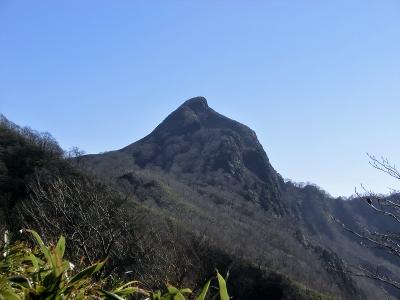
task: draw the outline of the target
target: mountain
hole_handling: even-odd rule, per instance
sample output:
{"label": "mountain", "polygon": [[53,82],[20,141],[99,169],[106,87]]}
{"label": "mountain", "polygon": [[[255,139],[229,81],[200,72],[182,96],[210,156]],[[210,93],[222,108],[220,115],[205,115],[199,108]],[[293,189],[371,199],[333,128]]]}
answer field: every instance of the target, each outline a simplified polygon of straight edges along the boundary
{"label": "mountain", "polygon": [[133,157],[135,162],[140,168],[153,169],[159,169],[180,179],[191,184],[208,182],[212,177],[212,184],[231,191],[233,186],[236,193],[241,194],[246,198],[258,204],[267,210],[273,210],[278,214],[284,213],[284,208],[278,200],[283,181],[271,165],[267,156],[257,138],[255,132],[246,126],[219,114],[209,107],[205,98],[197,97],[187,101],[171,114],[150,134],[141,140],[122,149],[121,151]]}
{"label": "mountain", "polygon": [[317,290],[346,299],[372,299],[383,296],[375,284],[361,279],[356,282],[344,272],[336,272],[346,269],[346,263],[372,263],[383,266],[390,274],[399,269],[375,252],[361,247],[353,237],[340,229],[338,225],[333,223],[331,216],[340,217],[352,225],[359,226],[352,216],[366,224],[369,216],[365,209],[356,201],[347,202],[333,198],[316,186],[299,186],[290,182],[285,182],[272,166],[254,131],[249,128],[214,111],[203,97],[196,97],[186,101],[172,113],[146,137],[119,150],[82,157],[83,168],[103,177],[114,180],[122,189],[133,195],[145,205],[158,210],[182,223],[187,228],[207,235],[220,247],[236,257],[250,261],[263,268],[276,270]]}
{"label": "mountain", "polygon": [[[95,261],[107,260],[107,267],[103,269],[104,273],[128,281],[127,274],[142,283],[146,288],[165,289],[165,282],[172,282],[180,286],[189,286],[197,290],[218,270],[225,275],[229,269],[230,274],[228,283],[230,295],[235,299],[285,299],[322,300],[326,297],[294,281],[283,274],[257,266],[249,260],[230,252],[227,246],[219,246],[210,239],[206,229],[201,233],[177,219],[178,213],[169,205],[165,210],[159,209],[170,203],[179,204],[179,210],[185,202],[181,202],[172,189],[161,183],[154,174],[142,174],[136,177],[128,176],[130,187],[135,186],[134,192],[136,199],[130,191],[121,192],[123,185],[118,191],[113,180],[101,180],[77,168],[84,158],[78,157],[72,159],[69,153],[63,151],[49,133],[41,133],[26,127],[22,128],[0,116],[0,234],[5,235],[6,229],[13,240],[26,238],[19,228],[32,228],[38,230],[46,241],[54,241],[62,234],[69,243],[65,254],[76,266],[78,271],[83,269]],[[195,210],[189,216],[205,217],[209,221],[211,217]],[[184,211],[187,216],[190,211],[191,205],[186,205]],[[162,200],[150,206],[149,199]],[[0,239],[0,249],[4,246]]]}
{"label": "mountain", "polygon": [[[387,296],[382,285],[363,279],[355,279],[347,274],[349,265],[379,266],[380,272],[391,275],[400,274],[398,262],[374,249],[364,248],[354,237],[332,221],[332,215],[354,228],[360,229],[369,224],[381,231],[396,225],[381,218],[357,198],[349,201],[333,198],[315,185],[301,185],[283,180],[272,166],[255,133],[249,128],[214,111],[203,97],[196,97],[183,103],[146,137],[119,150],[67,159],[62,150],[50,135],[19,127],[3,118],[0,123],[0,230],[35,226],[53,239],[60,235],[73,236],[78,221],[75,217],[63,221],[51,205],[47,206],[39,203],[55,197],[63,201],[62,189],[76,202],[91,200],[90,207],[96,217],[94,226],[101,226],[103,214],[95,215],[107,208],[111,215],[119,214],[118,218],[107,224],[113,224],[113,230],[119,231],[119,224],[125,224],[125,230],[115,242],[124,253],[116,250],[109,260],[115,262],[115,270],[124,276],[126,270],[133,270],[134,277],[152,287],[160,288],[167,281],[195,287],[211,276],[216,268],[222,272],[230,271],[229,288],[235,299],[326,299],[311,288],[336,299],[379,299]],[[78,250],[69,254],[78,261],[83,254]],[[94,235],[87,235],[92,245],[100,243]],[[93,255],[98,255],[97,246],[93,246]],[[396,295],[395,291],[386,289],[391,294]],[[37,219],[37,213],[45,217]],[[40,209],[36,214],[35,207]]]}
{"label": "mountain", "polygon": [[[197,97],[188,100],[166,118],[152,133],[140,140],[120,150],[100,156],[86,156],[86,161],[95,161],[95,163],[86,163],[90,167],[94,167],[98,173],[107,174],[111,168],[114,176],[126,176],[130,171],[138,168],[162,172],[171,175],[180,181],[199,188],[210,185],[226,192],[240,197],[278,215],[285,215],[285,208],[282,201],[279,201],[282,187],[284,183],[281,177],[273,168],[254,131],[242,124],[219,114],[209,107],[205,98]],[[115,169],[121,170],[117,175]]]}
{"label": "mountain", "polygon": [[258,182],[263,183],[271,187],[277,188],[281,182],[279,176],[270,164],[266,154],[257,139],[255,132],[248,127],[219,114],[209,107],[205,98],[197,97],[187,101],[171,114],[150,134],[141,140],[122,149],[122,151],[135,157],[135,163],[142,168],[158,167],[167,172],[185,176],[188,173],[197,173],[205,177],[222,173],[240,182],[246,175],[251,177]]}

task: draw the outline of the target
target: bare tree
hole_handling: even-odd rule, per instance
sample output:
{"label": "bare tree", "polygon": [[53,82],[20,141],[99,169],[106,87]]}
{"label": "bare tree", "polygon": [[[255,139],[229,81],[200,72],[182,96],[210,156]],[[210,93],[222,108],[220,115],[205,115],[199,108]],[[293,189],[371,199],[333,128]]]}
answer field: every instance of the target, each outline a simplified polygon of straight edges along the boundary
{"label": "bare tree", "polygon": [[[359,229],[351,228],[338,219],[333,218],[345,231],[349,232],[359,239],[361,244],[365,246],[381,250],[392,256],[400,259],[400,195],[398,191],[392,189],[390,195],[381,195],[367,189],[361,185],[362,191],[355,190],[357,197],[367,206],[379,215],[392,220],[393,228],[384,230],[375,229],[371,227],[363,226]],[[399,280],[390,274],[386,270],[376,267],[368,267],[359,265],[357,266],[350,266],[351,271],[348,271],[351,275],[361,277],[368,278],[382,282],[390,286],[400,290],[400,284]],[[395,165],[390,163],[386,158],[378,158],[372,155],[368,154],[370,165],[376,169],[396,179],[400,180],[400,172]],[[392,229],[399,226],[399,230]]]}
{"label": "bare tree", "polygon": [[[190,263],[187,255],[182,247],[183,239],[180,233],[174,232],[175,226],[169,224],[155,214],[142,207],[134,207],[138,204],[128,202],[126,196],[106,185],[93,179],[81,177],[68,179],[57,177],[43,183],[38,176],[34,183],[30,185],[31,194],[27,201],[22,201],[18,207],[19,226],[36,229],[47,242],[55,241],[62,234],[68,241],[67,253],[73,261],[81,261],[82,267],[99,260],[108,259],[107,268],[104,272],[104,276],[116,273],[120,275],[126,272],[130,278],[137,279],[148,285],[162,287],[164,283],[169,281],[180,282],[188,274]],[[175,242],[182,240],[182,244]]]}
{"label": "bare tree", "polygon": [[21,222],[23,226],[32,227],[41,232],[42,236],[52,238],[64,235],[69,241],[71,245],[70,252],[75,257],[83,257],[89,263],[108,258],[114,259],[124,255],[127,251],[126,245],[123,241],[128,237],[128,231],[126,215],[121,206],[124,199],[116,192],[98,182],[85,178],[64,179],[57,177],[44,184],[38,177],[30,187],[31,193],[30,199],[21,203],[18,209]]}
{"label": "bare tree", "polygon": [[81,164],[81,158],[87,153],[82,149],[81,149],[78,147],[74,146],[68,151],[66,151],[64,155],[67,160],[68,158],[71,162],[75,162],[79,167]]}

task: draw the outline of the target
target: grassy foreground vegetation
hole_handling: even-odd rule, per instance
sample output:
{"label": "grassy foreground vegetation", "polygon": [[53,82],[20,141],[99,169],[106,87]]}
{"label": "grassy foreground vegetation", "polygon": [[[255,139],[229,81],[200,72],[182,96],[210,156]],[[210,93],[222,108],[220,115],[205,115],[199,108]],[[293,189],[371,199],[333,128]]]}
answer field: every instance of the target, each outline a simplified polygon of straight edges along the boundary
{"label": "grassy foreground vegetation", "polygon": [[[40,236],[34,230],[26,230],[33,238],[37,245],[30,247],[26,242],[17,242],[10,245],[8,234],[6,234],[4,244],[1,250],[0,271],[0,299],[5,300],[38,299],[53,299],[57,300],[66,299],[125,299],[131,296],[139,296],[139,299],[168,300],[183,300],[187,299],[203,300],[207,299],[210,290],[211,280],[207,281],[199,294],[195,297],[189,288],[178,289],[170,284],[167,284],[165,293],[158,291],[151,291],[140,287],[140,282],[132,281],[120,284],[116,286],[108,282],[107,278],[101,276],[101,271],[107,260],[95,263],[81,271],[75,271],[75,265],[63,258],[66,246],[65,238],[61,236],[55,245],[45,245]],[[218,285],[217,292],[212,299],[229,300],[225,279],[217,272],[216,278]]]}

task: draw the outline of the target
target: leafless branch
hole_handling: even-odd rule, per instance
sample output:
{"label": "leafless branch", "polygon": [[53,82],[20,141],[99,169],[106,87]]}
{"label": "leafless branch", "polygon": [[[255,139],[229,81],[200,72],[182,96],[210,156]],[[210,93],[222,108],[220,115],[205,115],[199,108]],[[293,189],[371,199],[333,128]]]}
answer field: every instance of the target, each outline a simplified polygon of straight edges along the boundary
{"label": "leafless branch", "polygon": [[395,165],[390,163],[387,158],[381,157],[381,159],[376,158],[375,156],[367,153],[368,156],[370,160],[369,159],[369,164],[376,169],[377,169],[395,178],[400,180],[400,173],[397,169]]}

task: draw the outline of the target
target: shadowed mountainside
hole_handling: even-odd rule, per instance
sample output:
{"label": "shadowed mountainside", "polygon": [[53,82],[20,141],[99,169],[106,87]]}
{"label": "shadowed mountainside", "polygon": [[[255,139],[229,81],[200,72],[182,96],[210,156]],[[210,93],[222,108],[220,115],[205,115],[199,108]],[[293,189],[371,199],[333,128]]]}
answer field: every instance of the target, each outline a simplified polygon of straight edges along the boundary
{"label": "shadowed mountainside", "polygon": [[354,201],[346,202],[340,199],[334,199],[315,186],[302,187],[290,182],[285,183],[282,178],[273,168],[255,133],[246,126],[219,114],[209,107],[205,98],[197,97],[185,102],[169,116],[146,137],[122,149],[97,155],[87,155],[82,158],[82,167],[98,175],[114,180],[126,192],[136,196],[145,205],[160,210],[165,214],[180,221],[193,231],[204,233],[234,256],[251,261],[264,268],[277,270],[313,288],[348,299],[376,298],[383,296],[375,284],[361,279],[356,284],[351,277],[335,270],[346,270],[346,262],[357,264],[361,262],[379,265],[391,273],[398,272],[398,267],[371,251],[361,247],[353,237],[342,231],[331,220],[331,214],[359,227],[353,216],[365,224],[369,217],[361,202]]}
{"label": "shadowed mountainside", "polygon": [[[14,239],[22,238],[19,228],[34,228],[40,231],[47,241],[54,241],[62,234],[72,246],[66,249],[66,256],[75,263],[78,269],[82,269],[93,261],[107,258],[110,267],[103,271],[124,280],[128,269],[131,277],[138,280],[150,288],[165,288],[165,282],[173,282],[181,286],[190,286],[197,290],[214,274],[216,269],[226,274],[229,269],[230,275],[228,283],[232,299],[283,299],[322,300],[328,298],[294,281],[288,277],[272,270],[259,266],[242,256],[233,254],[227,245],[218,245],[211,240],[206,229],[201,232],[178,220],[179,214],[175,208],[183,209],[185,216],[197,216],[197,221],[203,217],[210,220],[208,215],[201,215],[200,209],[190,211],[196,207],[186,202],[180,202],[173,190],[153,176],[127,176],[126,181],[131,189],[134,184],[136,191],[125,189],[126,193],[116,190],[115,182],[101,180],[75,168],[81,162],[80,158],[71,159],[68,153],[64,152],[50,134],[37,132],[29,128],[21,128],[1,116],[0,125],[0,234],[4,235],[6,229]],[[118,178],[119,189],[124,191],[123,180]],[[103,247],[108,243],[112,248]],[[4,246],[0,239],[0,248]]]}
{"label": "shadowed mountainside", "polygon": [[[399,273],[398,262],[376,251],[361,247],[355,239],[330,220],[332,215],[354,228],[369,224],[378,229],[395,228],[393,224],[384,220],[368,209],[359,198],[348,201],[333,198],[316,186],[284,182],[271,165],[254,132],[246,126],[221,115],[210,108],[204,98],[198,97],[187,101],[171,114],[148,136],[120,150],[68,159],[57,143],[48,133],[42,134],[28,128],[21,128],[2,117],[0,124],[0,231],[6,228],[20,228],[24,226],[37,226],[51,239],[75,230],[76,221],[70,226],[61,219],[55,220],[52,207],[39,204],[40,214],[48,219],[44,223],[29,211],[27,216],[19,204],[42,200],[32,193],[38,180],[41,195],[51,192],[52,197],[63,199],[59,190],[52,190],[53,185],[61,180],[61,189],[70,190],[69,182],[80,187],[79,193],[71,199],[86,202],[88,197],[106,202],[89,204],[93,208],[111,208],[127,226],[111,259],[116,265],[116,272],[122,274],[127,267],[134,270],[135,278],[159,288],[166,280],[193,286],[200,284],[217,269],[225,272],[230,269],[231,276],[228,283],[235,299],[324,299],[306,286],[339,299],[377,299],[385,296],[378,284],[364,280],[354,280],[345,273],[348,264],[377,266],[386,273],[393,275]],[[89,243],[99,243],[93,235]],[[79,260],[79,252],[69,254]],[[78,195],[87,195],[80,200]]]}

